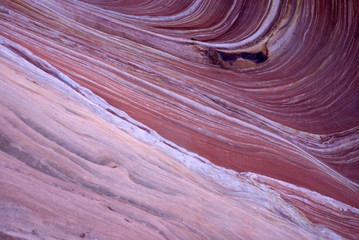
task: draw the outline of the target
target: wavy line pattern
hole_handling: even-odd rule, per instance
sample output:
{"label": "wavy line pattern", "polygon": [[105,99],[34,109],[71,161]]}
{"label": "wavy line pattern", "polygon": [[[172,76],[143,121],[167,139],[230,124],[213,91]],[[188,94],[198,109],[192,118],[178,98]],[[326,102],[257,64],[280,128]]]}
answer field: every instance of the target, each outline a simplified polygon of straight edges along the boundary
{"label": "wavy line pattern", "polygon": [[[94,229],[92,238],[119,239],[119,234],[127,231],[126,239],[186,239],[331,238],[359,238],[359,70],[359,3],[355,0],[320,1],[316,0],[273,0],[269,1],[221,0],[5,0],[0,3],[1,85],[1,184],[5,187],[0,191],[6,211],[0,225],[1,234],[27,239],[39,233],[42,237],[68,238],[75,234],[89,237],[93,216],[98,216],[96,223],[110,217],[111,224],[119,221],[116,216],[119,212],[128,220],[121,223],[121,229],[102,223],[98,230]],[[79,227],[70,228],[58,215],[65,209],[72,224],[82,216],[90,217]],[[28,224],[40,220],[36,217],[48,219],[37,226],[43,231],[33,233]],[[44,189],[44,193],[28,186],[32,183]],[[252,229],[263,226],[263,236]],[[97,204],[109,206],[104,214]],[[68,206],[62,202],[67,198],[75,205]],[[128,227],[129,216],[137,226]],[[60,196],[46,196],[46,190]],[[55,218],[59,224],[45,224]],[[14,230],[17,223],[23,227],[21,231]],[[88,229],[80,233],[80,227]]]}

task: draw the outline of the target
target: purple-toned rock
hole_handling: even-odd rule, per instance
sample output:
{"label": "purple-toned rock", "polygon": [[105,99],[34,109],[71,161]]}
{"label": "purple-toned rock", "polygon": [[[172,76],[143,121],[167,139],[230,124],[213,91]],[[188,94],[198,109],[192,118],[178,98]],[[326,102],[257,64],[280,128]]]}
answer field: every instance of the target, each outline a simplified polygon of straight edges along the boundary
{"label": "purple-toned rock", "polygon": [[322,239],[359,238],[359,77],[357,68],[359,61],[359,4],[357,0],[338,1],[295,1],[159,0],[155,1],[137,0],[2,0],[0,7],[0,239]]}

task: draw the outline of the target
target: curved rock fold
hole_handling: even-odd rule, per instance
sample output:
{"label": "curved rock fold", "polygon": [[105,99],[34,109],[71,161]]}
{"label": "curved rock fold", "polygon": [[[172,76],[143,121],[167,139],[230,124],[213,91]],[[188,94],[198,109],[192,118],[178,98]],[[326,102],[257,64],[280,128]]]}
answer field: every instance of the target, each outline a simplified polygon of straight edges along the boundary
{"label": "curved rock fold", "polygon": [[279,0],[264,1],[216,0],[106,0],[5,0],[0,2],[0,160],[0,238],[9,239],[297,239],[359,239],[359,70],[359,2],[354,0],[319,1]]}

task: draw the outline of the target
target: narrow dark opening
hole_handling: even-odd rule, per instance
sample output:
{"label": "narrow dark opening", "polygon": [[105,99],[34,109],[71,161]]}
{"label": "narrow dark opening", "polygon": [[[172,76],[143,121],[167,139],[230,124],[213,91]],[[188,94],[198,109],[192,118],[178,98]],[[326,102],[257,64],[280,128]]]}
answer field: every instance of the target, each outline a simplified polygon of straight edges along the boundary
{"label": "narrow dark opening", "polygon": [[268,58],[268,57],[261,52],[256,53],[252,53],[242,52],[242,53],[238,55],[238,57],[248,60],[250,60],[254,62],[259,63],[265,62]]}
{"label": "narrow dark opening", "polygon": [[222,60],[227,62],[233,62],[240,58],[252,61],[256,63],[260,63],[265,62],[268,58],[266,55],[261,52],[255,53],[253,53],[243,52],[239,54],[235,53],[229,53],[218,51],[218,53]]}
{"label": "narrow dark opening", "polygon": [[237,60],[238,56],[238,54],[234,53],[227,53],[219,51],[220,52],[218,52],[221,57],[223,61],[233,61]]}

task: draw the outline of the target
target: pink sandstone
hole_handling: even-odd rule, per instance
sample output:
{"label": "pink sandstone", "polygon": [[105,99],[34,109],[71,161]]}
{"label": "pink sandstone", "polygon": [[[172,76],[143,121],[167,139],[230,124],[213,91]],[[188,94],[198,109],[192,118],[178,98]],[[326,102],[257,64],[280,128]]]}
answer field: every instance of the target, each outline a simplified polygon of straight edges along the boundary
{"label": "pink sandstone", "polygon": [[359,239],[359,54],[359,2],[355,0],[310,1],[168,0],[106,0],[2,0],[0,4],[0,185],[0,239],[326,239]]}

